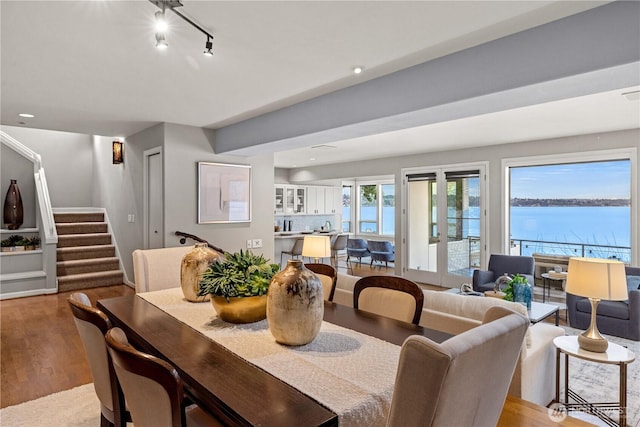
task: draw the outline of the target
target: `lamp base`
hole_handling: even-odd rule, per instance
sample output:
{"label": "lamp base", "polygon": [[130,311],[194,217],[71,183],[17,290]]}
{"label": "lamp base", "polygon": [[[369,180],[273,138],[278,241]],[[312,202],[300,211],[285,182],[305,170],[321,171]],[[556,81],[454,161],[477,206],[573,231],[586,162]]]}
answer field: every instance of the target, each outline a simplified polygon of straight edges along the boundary
{"label": "lamp base", "polygon": [[591,305],[591,319],[589,328],[584,332],[578,336],[578,343],[580,348],[587,351],[599,353],[605,353],[608,347],[608,342],[599,332],[596,321],[597,307],[600,300],[596,298],[589,298]]}
{"label": "lamp base", "polygon": [[608,342],[605,338],[601,337],[598,338],[590,337],[586,335],[588,331],[586,331],[578,336],[578,343],[580,348],[587,351],[599,353],[605,353],[608,347]]}

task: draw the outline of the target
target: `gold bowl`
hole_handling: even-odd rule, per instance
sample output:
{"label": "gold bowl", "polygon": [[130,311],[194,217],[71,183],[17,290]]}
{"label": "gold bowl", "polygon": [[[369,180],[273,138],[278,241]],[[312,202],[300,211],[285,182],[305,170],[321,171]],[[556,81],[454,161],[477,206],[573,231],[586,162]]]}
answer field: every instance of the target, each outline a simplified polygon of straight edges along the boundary
{"label": "gold bowl", "polygon": [[256,322],[266,318],[267,295],[260,296],[244,297],[230,297],[228,303],[224,297],[214,295],[211,299],[212,304],[217,313],[218,317],[226,322],[239,324]]}

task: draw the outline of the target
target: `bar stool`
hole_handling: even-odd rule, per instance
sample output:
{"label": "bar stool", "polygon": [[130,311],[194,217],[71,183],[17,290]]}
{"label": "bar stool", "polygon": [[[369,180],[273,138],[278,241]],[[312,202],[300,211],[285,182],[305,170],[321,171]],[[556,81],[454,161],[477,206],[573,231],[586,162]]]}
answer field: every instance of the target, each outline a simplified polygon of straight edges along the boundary
{"label": "bar stool", "polygon": [[293,247],[289,250],[285,250],[281,251],[281,254],[280,265],[282,269],[283,254],[287,254],[291,256],[292,259],[297,258],[302,255],[302,251],[304,239],[303,238],[299,238],[295,240]]}

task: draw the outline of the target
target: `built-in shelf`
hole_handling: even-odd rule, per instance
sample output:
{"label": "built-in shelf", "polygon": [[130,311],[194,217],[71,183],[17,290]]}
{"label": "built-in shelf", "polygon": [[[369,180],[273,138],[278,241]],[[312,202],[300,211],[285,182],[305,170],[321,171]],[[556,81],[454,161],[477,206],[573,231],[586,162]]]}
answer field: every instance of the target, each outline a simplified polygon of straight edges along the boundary
{"label": "built-in shelf", "polygon": [[36,250],[32,250],[12,251],[0,252],[0,256],[16,256],[25,255],[40,254],[42,253],[42,249],[34,249]]}
{"label": "built-in shelf", "polygon": [[0,235],[6,235],[4,234],[10,235],[28,233],[38,233],[40,229],[36,228],[23,228],[15,230],[4,229],[0,229]]}

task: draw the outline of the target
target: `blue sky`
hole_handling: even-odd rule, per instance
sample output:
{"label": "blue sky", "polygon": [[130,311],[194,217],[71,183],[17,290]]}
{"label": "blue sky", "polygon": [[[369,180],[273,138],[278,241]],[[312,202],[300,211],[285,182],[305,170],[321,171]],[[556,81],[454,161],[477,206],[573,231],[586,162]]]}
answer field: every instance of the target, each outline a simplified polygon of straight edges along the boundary
{"label": "blue sky", "polygon": [[598,198],[622,198],[626,199],[630,197],[630,161],[626,160],[616,161],[564,164],[511,168],[511,198],[583,198],[587,199]]}

